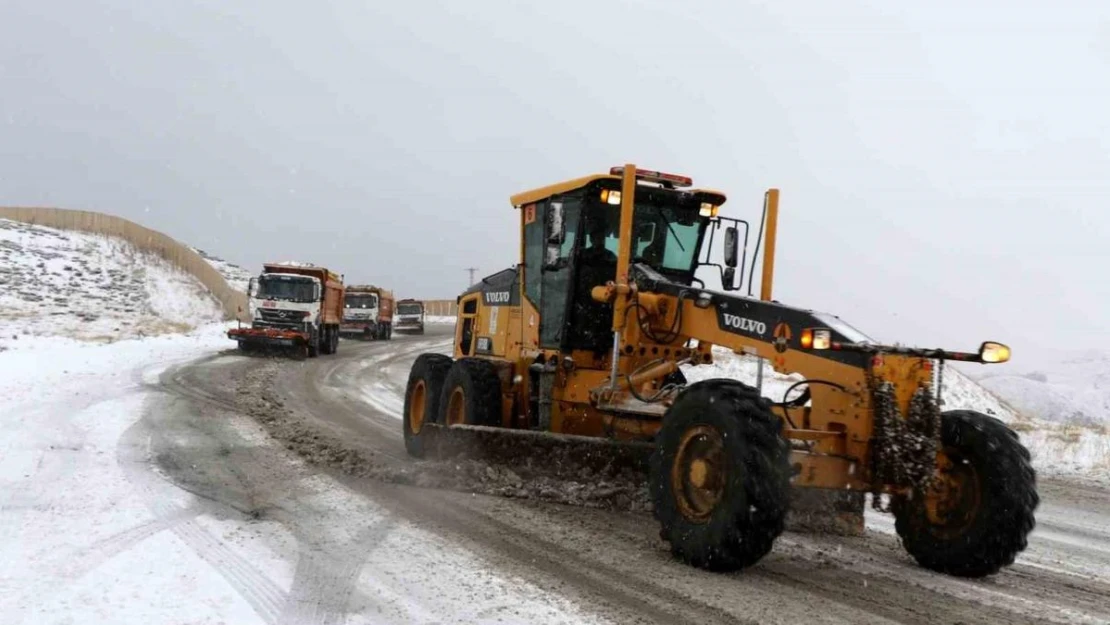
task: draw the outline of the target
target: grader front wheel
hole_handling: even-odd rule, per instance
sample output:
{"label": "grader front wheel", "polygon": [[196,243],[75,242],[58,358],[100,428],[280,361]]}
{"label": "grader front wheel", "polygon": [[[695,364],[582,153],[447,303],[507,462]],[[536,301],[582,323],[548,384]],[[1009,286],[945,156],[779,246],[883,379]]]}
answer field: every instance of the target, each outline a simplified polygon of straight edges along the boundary
{"label": "grader front wheel", "polygon": [[442,387],[453,361],[449,357],[439,354],[422,354],[415,360],[410,372],[406,390],[403,417],[403,434],[406,450],[412,457],[424,457],[424,441],[421,435],[424,423],[435,422],[439,411],[439,400]]}
{"label": "grader front wheel", "polygon": [[923,498],[899,497],[892,501],[897,531],[905,548],[922,566],[943,573],[964,577],[980,577],[992,574],[1013,563],[1018,553],[1025,549],[1028,535],[1035,526],[1034,512],[1039,502],[1029,453],[1019,441],[1017,435],[999,420],[973,411],[951,411],[943,414],[941,432],[942,451],[938,456],[938,471],[932,487]]}
{"label": "grader front wheel", "polygon": [[655,515],[662,525],[661,536],[670,543],[673,555],[694,566],[717,571],[735,570],[752,565],[769,552],[775,539],[783,532],[789,499],[789,446],[781,434],[782,423],[770,410],[769,402],[751,388],[731,380],[710,380],[690,385],[668,410],[651,459],[650,485]]}
{"label": "grader front wheel", "polygon": [[437,421],[445,425],[481,425],[496,426],[501,424],[501,384],[496,367],[491,361],[478,358],[462,358],[455,362],[449,370],[443,385],[439,402],[440,411]]}

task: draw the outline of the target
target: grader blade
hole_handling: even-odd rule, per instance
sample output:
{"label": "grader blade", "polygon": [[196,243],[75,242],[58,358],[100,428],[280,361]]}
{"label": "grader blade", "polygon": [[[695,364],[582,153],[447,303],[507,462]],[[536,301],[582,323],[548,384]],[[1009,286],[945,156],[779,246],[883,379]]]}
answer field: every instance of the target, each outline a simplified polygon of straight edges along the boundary
{"label": "grader blade", "polygon": [[[438,424],[425,424],[425,458],[442,461],[473,460],[495,468],[508,468],[523,479],[534,482],[590,483],[619,481],[625,489],[647,490],[648,484],[649,459],[655,448],[654,443],[627,441],[470,425],[445,426]],[[791,493],[790,509],[786,519],[786,530],[798,532],[859,536],[864,532],[864,493],[860,492],[805,488],[794,488]]]}
{"label": "grader blade", "polygon": [[654,447],[651,443],[615,441],[607,439],[470,425],[445,426],[438,424],[424,424],[425,450],[426,457],[440,460],[467,459],[548,474],[553,477],[578,479],[622,477],[626,479],[635,479],[646,484],[648,461]]}

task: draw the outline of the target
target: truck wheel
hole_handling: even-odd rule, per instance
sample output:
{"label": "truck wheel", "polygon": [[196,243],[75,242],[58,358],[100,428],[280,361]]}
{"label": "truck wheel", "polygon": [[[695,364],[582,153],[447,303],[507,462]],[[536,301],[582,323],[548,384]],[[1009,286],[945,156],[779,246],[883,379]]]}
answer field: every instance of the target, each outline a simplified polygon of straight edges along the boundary
{"label": "truck wheel", "polygon": [[672,554],[692,566],[717,571],[731,571],[751,566],[767,554],[784,528],[790,493],[789,445],[782,435],[782,422],[770,410],[771,404],[754,389],[733,380],[714,379],[696,383],[683,390],[665,415],[650,462],[649,484],[656,519],[661,523],[661,536],[670,543]]}
{"label": "truck wheel", "polygon": [[306,348],[307,356],[311,358],[319,356],[320,338],[320,332],[314,329],[310,334],[309,340]]}
{"label": "truck wheel", "polygon": [[403,432],[406,450],[409,455],[415,457],[424,457],[424,443],[421,434],[423,424],[434,422],[439,412],[439,400],[444,381],[453,362],[450,357],[439,354],[422,354],[415,360],[411,369],[406,389],[403,417]]}
{"label": "truck wheel", "polygon": [[331,345],[330,354],[337,354],[340,341],[340,334],[338,326],[333,326],[331,334]]}
{"label": "truck wheel", "polygon": [[1034,512],[1039,503],[1034,472],[1028,451],[1020,442],[1016,433],[999,420],[974,411],[956,410],[942,413],[941,435],[942,451],[938,456],[938,473],[932,488],[923,498],[897,497],[892,500],[897,532],[906,550],[925,568],[960,577],[980,577],[993,574],[1014,562],[1017,554],[1026,548],[1028,535],[1035,526]]}
{"label": "truck wheel", "polygon": [[447,425],[478,425],[501,426],[501,383],[497,369],[491,361],[478,358],[462,358],[455,362],[448,373],[441,393],[440,404],[439,423]]}
{"label": "truck wheel", "polygon": [[327,325],[321,328],[322,336],[320,342],[320,353],[326,355],[332,353],[331,348],[332,348],[331,341],[331,330]]}
{"label": "truck wheel", "polygon": [[392,328],[391,324],[387,324],[386,327],[386,334],[385,336],[386,340],[391,340],[392,336]]}

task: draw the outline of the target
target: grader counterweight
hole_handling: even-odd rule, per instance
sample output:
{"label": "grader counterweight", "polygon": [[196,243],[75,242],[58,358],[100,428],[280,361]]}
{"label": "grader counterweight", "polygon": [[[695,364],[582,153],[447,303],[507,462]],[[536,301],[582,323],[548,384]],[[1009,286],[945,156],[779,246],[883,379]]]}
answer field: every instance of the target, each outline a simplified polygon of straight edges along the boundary
{"label": "grader counterweight", "polygon": [[[752,565],[767,553],[782,530],[793,492],[871,492],[876,504],[888,498],[903,545],[923,566],[956,575],[981,577],[1012,563],[1032,529],[1038,498],[1028,452],[1004,423],[976,412],[938,410],[933,378],[945,361],[1005,362],[1009,348],[985,341],[975,353],[882,346],[835,316],[771,301],[779,193],[767,191],[755,251],[748,259],[749,223],[718,215],[726,196],[720,192],[694,188],[690,178],[626,166],[512,196],[511,203],[519,210],[522,244],[518,265],[488,277],[461,295],[452,357],[426,353],[417,359],[410,374],[403,423],[406,446],[414,457],[444,450],[445,442],[462,440],[511,456],[572,458],[577,448],[591,464],[612,463],[644,453],[654,513],[675,556],[695,566],[727,571]],[[725,378],[686,384],[681,367],[711,364],[714,345],[757,357],[781,373],[803,375],[800,397],[764,398],[760,388]],[[724,292],[709,291],[697,271],[715,268]],[[751,295],[760,246],[763,254],[760,298]],[[714,263],[713,242],[723,229],[722,263]]]}

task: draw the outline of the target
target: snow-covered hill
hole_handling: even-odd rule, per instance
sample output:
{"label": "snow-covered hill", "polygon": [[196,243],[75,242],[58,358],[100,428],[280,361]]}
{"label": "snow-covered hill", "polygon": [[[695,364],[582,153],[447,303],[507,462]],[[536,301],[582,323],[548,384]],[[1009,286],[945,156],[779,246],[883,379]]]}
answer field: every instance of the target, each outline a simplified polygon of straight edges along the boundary
{"label": "snow-covered hill", "polygon": [[198,248],[191,248],[196,252],[207,262],[221,274],[232,288],[238,291],[246,292],[249,281],[254,276],[250,271],[240,266],[210,254],[205,251]]}
{"label": "snow-covered hill", "polygon": [[1026,373],[984,376],[979,380],[982,385],[1003,397],[1023,413],[1051,422],[1097,426],[1110,423],[1110,354],[1099,352],[1089,352],[1069,356],[1054,362],[1045,362],[1037,369]]}
{"label": "snow-covered hill", "polygon": [[62,336],[88,341],[107,341],[184,331],[222,320],[221,306],[193,277],[157,257],[144,253],[122,239],[86,233],[61,230],[0,219],[0,349],[16,347],[21,336]]}

